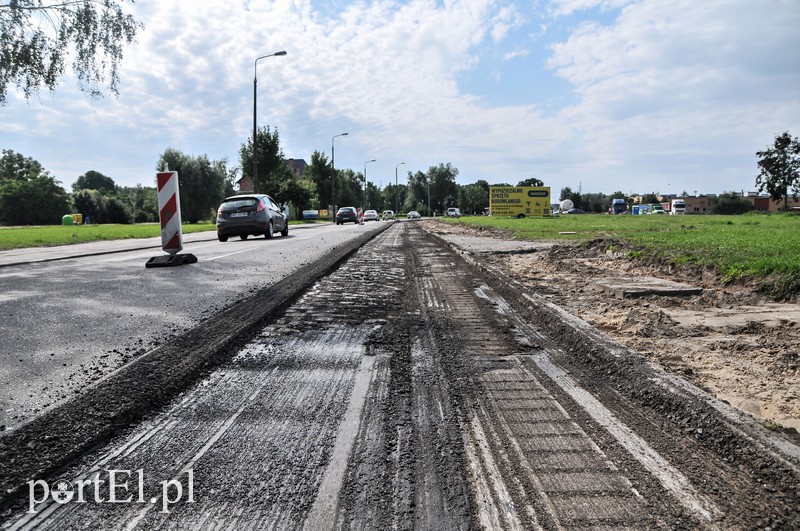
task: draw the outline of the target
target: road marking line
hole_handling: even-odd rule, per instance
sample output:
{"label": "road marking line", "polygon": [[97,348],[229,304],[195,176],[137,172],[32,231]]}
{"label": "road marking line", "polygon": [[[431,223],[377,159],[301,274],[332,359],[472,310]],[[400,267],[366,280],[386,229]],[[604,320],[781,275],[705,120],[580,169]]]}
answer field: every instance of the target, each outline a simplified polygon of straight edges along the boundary
{"label": "road marking line", "polygon": [[362,356],[360,365],[355,375],[355,381],[353,389],[344,418],[340,424],[330,462],[325,470],[317,496],[304,525],[303,530],[315,531],[332,528],[335,521],[335,511],[348,460],[359,431],[361,414],[365,403],[367,393],[374,374],[373,368],[375,361],[375,356]]}
{"label": "road marking line", "polygon": [[229,253],[216,256],[204,259],[204,261],[210,261],[214,260],[239,254],[250,251],[256,248],[257,247],[253,246],[245,249]]}
{"label": "road marking line", "polygon": [[478,417],[475,414],[469,422],[471,430],[467,432],[465,451],[477,495],[473,497],[477,505],[479,521],[484,529],[504,529],[519,530],[523,529],[512,498],[492,455],[486,435]]}
{"label": "road marking line", "polygon": [[[271,378],[278,370],[278,366],[267,376],[265,376],[253,393],[243,402],[233,415],[232,414],[207,441],[203,446],[182,468],[170,481],[178,481],[180,477],[190,471],[198,460],[203,457],[212,446],[223,436],[255,398],[256,398],[267,384],[272,381]],[[152,503],[142,509],[137,516],[126,525],[126,530],[133,530],[146,515],[158,503]]]}
{"label": "road marking line", "polygon": [[540,353],[529,356],[543,372],[580,405],[589,415],[612,435],[620,445],[624,448],[652,474],[653,474],[666,489],[671,492],[682,505],[708,522],[722,514],[714,503],[696,491],[694,487],[686,477],[632,430],[619,420],[603,404],[587,391],[579,386],[563,369],[554,365],[546,354]]}

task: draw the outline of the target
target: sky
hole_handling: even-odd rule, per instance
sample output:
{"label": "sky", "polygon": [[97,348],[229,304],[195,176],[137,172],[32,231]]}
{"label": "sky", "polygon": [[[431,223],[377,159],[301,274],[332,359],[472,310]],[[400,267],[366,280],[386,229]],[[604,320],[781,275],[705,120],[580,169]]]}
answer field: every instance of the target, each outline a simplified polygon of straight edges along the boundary
{"label": "sky", "polygon": [[[244,0],[139,0],[124,7],[144,24],[134,44],[125,47],[118,92],[95,100],[81,90],[69,69],[54,92],[43,91],[28,100],[11,86],[6,106],[0,108],[0,147],[36,159],[67,188],[89,169],[101,172],[123,186],[154,186],[157,160],[168,147],[238,166],[238,149],[252,136],[255,77],[258,125],[277,129],[285,157],[309,160],[316,149],[329,157],[334,146],[336,168],[366,172],[369,181],[381,187],[443,163],[458,168],[458,183],[511,183],[537,177],[556,194],[565,186],[580,192],[690,194],[755,191],[757,151],[767,148],[784,131],[800,137],[800,3],[796,0]],[[287,56],[256,58],[285,49]]]}

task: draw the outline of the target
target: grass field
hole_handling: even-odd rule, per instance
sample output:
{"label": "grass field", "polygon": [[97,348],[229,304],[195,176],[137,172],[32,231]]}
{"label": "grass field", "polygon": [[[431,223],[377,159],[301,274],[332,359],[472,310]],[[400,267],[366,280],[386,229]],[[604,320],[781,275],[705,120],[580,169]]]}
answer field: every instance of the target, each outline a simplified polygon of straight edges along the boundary
{"label": "grass field", "polygon": [[[150,224],[133,224],[127,225],[121,224],[54,226],[15,227],[0,227],[0,250],[6,250],[29,247],[50,246],[89,242],[92,241],[160,237],[160,226],[157,222]],[[196,232],[215,230],[215,225],[209,223],[184,224],[182,230],[184,234]]]}
{"label": "grass field", "polygon": [[[0,227],[0,251],[30,247],[35,247],[65,245],[95,241],[140,238],[160,237],[160,225],[155,222],[145,224],[120,224],[52,226],[14,227]],[[215,223],[198,223],[196,224],[183,224],[181,231],[185,234],[207,231],[216,231]],[[298,224],[313,223],[308,221],[290,221],[290,225]]]}
{"label": "grass field", "polygon": [[683,216],[655,215],[643,216],[590,214],[586,215],[564,215],[548,219],[524,218],[463,217],[456,221],[467,224],[490,226],[508,231],[519,239],[558,239],[587,240],[599,238],[609,239],[609,246],[614,245],[613,240],[624,242],[636,250],[629,252],[630,257],[652,255],[668,259],[679,266],[690,262],[715,267],[726,281],[755,277],[760,278],[776,275],[789,282],[800,284],[800,216],[789,214],[750,214],[738,216]]}

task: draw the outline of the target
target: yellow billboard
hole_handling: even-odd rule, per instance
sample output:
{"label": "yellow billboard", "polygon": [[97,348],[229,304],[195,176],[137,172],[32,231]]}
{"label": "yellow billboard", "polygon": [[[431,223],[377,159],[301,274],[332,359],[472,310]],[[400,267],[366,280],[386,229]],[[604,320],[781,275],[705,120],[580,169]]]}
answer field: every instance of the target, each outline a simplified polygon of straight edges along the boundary
{"label": "yellow billboard", "polygon": [[526,217],[551,217],[550,187],[534,187],[522,186],[518,187],[500,186],[490,187],[489,197],[490,215],[497,216],[508,216],[521,218]]}

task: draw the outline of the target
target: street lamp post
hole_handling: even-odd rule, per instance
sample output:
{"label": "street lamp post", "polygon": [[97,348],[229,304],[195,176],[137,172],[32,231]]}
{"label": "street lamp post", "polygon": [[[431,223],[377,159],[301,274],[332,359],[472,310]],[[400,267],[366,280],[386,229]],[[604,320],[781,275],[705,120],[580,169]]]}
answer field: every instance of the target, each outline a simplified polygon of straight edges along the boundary
{"label": "street lamp post", "polygon": [[430,181],[427,182],[428,202],[428,215],[431,216],[430,196]]}
{"label": "street lamp post", "polygon": [[253,113],[253,151],[252,155],[253,159],[253,175],[252,175],[254,191],[256,191],[257,181],[257,64],[259,60],[275,56],[284,56],[288,53],[284,50],[256,58],[254,62],[254,90]]}
{"label": "street lamp post", "polygon": [[396,184],[395,193],[396,197],[395,206],[396,206],[395,211],[395,216],[399,215],[399,199],[398,180],[398,176],[397,169],[400,165],[404,165],[405,163],[406,162],[402,162],[397,164],[395,168],[396,178]]}
{"label": "street lamp post", "polygon": [[334,224],[337,210],[336,211],[335,194],[335,176],[336,178],[335,169],[334,141],[336,137],[342,136],[346,136],[349,134],[347,132],[335,135],[332,138],[331,160],[332,168],[332,201],[331,203],[333,208],[332,213]]}
{"label": "street lamp post", "polygon": [[364,210],[368,209],[367,208],[367,172],[366,168],[367,164],[372,162],[376,162],[376,158],[368,161],[367,160],[364,164],[364,171],[365,189],[364,198],[365,196],[364,203]]}

